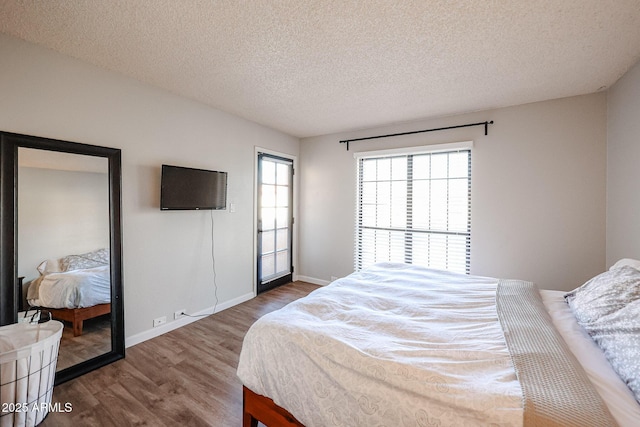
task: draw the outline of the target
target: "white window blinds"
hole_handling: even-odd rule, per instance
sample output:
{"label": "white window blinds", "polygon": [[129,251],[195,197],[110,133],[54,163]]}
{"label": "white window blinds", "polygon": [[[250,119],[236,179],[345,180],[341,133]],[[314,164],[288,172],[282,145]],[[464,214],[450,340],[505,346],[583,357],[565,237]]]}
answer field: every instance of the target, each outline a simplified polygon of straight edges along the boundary
{"label": "white window blinds", "polygon": [[356,271],[378,262],[388,261],[407,263],[469,274],[470,268],[471,142],[427,147],[400,153],[396,151],[386,152],[362,153],[357,155],[357,187],[355,266]]}

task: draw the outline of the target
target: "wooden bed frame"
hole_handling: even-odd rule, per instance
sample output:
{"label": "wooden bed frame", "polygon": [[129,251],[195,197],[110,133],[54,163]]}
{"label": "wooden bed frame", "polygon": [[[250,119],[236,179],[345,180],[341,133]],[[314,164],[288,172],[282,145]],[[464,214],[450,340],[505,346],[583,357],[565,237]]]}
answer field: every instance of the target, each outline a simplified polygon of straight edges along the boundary
{"label": "wooden bed frame", "polygon": [[99,304],[91,307],[70,309],[45,309],[49,311],[54,319],[59,320],[67,321],[72,323],[73,335],[75,337],[82,335],[83,321],[89,319],[111,313],[111,303],[105,303],[103,304]]}
{"label": "wooden bed frame", "polygon": [[255,393],[243,385],[243,427],[257,427],[259,421],[269,427],[275,426],[282,427],[303,427],[305,426],[295,419],[296,418],[283,408],[274,403],[272,399]]}

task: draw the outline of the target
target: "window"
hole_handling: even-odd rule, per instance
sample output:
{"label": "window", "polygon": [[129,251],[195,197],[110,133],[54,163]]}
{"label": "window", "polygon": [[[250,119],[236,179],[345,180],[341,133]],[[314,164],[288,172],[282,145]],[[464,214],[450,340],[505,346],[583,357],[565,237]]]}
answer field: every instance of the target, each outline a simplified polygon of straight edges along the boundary
{"label": "window", "polygon": [[471,142],[465,142],[402,150],[393,150],[356,154],[358,171],[356,221],[356,243],[355,266],[356,272],[375,263],[384,261],[401,262],[469,274],[470,268]]}

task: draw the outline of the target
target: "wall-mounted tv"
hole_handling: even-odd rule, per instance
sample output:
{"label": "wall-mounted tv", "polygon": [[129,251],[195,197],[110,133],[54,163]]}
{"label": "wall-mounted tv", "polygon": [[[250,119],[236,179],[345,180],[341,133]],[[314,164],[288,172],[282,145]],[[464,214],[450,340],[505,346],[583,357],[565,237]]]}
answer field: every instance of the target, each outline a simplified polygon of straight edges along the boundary
{"label": "wall-mounted tv", "polygon": [[162,165],[161,188],[161,210],[217,210],[226,209],[227,191],[227,172],[223,172],[168,165]]}

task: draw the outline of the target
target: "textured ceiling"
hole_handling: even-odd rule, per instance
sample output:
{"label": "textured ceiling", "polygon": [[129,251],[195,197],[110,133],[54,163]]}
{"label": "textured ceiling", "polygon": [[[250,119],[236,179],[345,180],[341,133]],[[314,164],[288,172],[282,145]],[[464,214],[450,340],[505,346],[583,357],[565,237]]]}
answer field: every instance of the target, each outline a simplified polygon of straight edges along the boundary
{"label": "textured ceiling", "polygon": [[611,85],[640,59],[640,0],[422,0],[418,1],[386,0],[177,0],[1,0],[0,5],[0,31],[179,94],[298,137],[304,137],[595,92]]}

